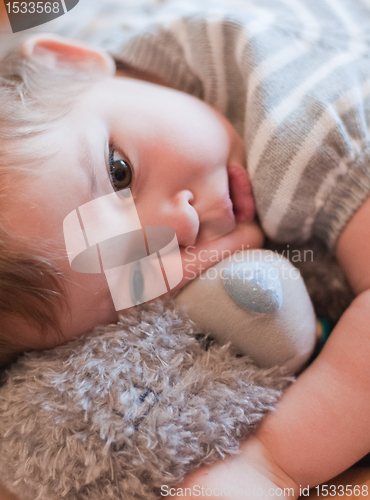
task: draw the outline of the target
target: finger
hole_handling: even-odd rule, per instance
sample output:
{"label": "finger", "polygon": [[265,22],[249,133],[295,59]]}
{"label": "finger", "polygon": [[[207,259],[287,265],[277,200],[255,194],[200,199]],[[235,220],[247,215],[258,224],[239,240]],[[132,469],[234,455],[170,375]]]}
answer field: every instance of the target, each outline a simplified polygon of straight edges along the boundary
{"label": "finger", "polygon": [[201,273],[222,260],[229,257],[238,250],[246,250],[250,248],[260,248],[263,243],[263,236],[261,231],[256,222],[245,224],[238,224],[235,230],[220,238],[214,241],[204,242],[194,246],[180,248],[183,267],[183,278],[179,284],[173,290],[178,290],[184,286],[191,280],[195,278]]}

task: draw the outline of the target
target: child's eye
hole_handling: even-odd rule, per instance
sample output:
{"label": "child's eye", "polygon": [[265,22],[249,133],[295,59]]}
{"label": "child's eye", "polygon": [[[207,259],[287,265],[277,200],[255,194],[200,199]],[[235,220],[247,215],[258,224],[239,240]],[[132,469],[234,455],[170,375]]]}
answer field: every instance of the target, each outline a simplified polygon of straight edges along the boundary
{"label": "child's eye", "polygon": [[121,158],[119,154],[115,152],[115,148],[111,145],[109,152],[109,171],[111,182],[115,190],[119,191],[125,189],[129,187],[132,181],[133,177],[133,172],[131,167],[127,161]]}

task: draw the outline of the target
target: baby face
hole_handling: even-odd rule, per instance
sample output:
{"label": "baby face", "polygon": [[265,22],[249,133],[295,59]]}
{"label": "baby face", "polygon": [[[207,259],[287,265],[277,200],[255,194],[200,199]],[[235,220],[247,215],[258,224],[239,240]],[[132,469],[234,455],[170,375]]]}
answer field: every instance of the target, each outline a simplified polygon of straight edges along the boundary
{"label": "baby face", "polygon": [[[49,241],[59,256],[58,264],[67,276],[67,297],[70,310],[61,313],[62,330],[67,340],[88,331],[98,324],[105,324],[116,320],[117,316],[104,274],[81,274],[71,269],[67,258],[63,234],[63,221],[70,212],[94,199],[130,187],[141,226],[167,226],[174,230],[184,257],[187,247],[205,250],[210,249],[220,241],[227,247],[227,240],[242,222],[244,228],[243,239],[238,243],[253,247],[260,246],[262,241],[261,233],[253,221],[254,205],[248,177],[245,171],[245,155],[242,141],[228,121],[205,103],[186,94],[158,85],[124,77],[109,77],[94,84],[79,97],[71,111],[49,131],[35,140],[37,148],[58,147],[51,161],[41,167],[42,174],[22,187],[22,201],[9,208],[9,222],[19,233],[33,240]],[[34,336],[33,347],[48,347],[55,344],[55,337],[40,342]],[[204,261],[203,269],[213,265],[215,261]],[[109,225],[110,213],[101,214]],[[186,283],[186,274],[181,286]]]}

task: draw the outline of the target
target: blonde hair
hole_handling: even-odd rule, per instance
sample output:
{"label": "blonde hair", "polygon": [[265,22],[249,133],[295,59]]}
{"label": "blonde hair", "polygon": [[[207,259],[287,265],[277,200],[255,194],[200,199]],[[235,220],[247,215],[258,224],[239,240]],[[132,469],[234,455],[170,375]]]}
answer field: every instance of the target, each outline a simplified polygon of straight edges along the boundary
{"label": "blonde hair", "polygon": [[[52,255],[48,252],[47,241],[42,249],[33,248],[32,242],[23,240],[12,231],[1,218],[1,208],[12,196],[16,198],[18,194],[10,192],[9,185],[15,175],[29,176],[42,175],[39,168],[40,160],[47,160],[51,152],[36,151],[31,140],[48,130],[69,111],[79,93],[98,78],[97,74],[80,72],[71,65],[66,65],[58,70],[49,68],[36,58],[24,58],[19,49],[0,60],[0,318],[20,317],[37,326],[43,335],[49,326],[61,334],[58,319],[58,307],[66,307],[65,292],[63,281],[64,276]],[[16,338],[16,332],[9,331],[4,325],[0,326],[0,362],[5,361],[12,355],[22,350]],[[0,321],[2,325],[7,321]]]}

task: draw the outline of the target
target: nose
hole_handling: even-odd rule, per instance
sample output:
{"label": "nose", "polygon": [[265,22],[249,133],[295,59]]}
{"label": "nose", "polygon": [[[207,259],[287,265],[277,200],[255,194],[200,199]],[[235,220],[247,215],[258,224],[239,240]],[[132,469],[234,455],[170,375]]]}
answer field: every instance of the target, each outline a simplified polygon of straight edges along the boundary
{"label": "nose", "polygon": [[180,246],[187,246],[194,245],[199,231],[199,217],[197,212],[193,205],[194,201],[194,196],[192,192],[188,190],[182,190],[177,192],[169,199],[168,203],[163,204],[160,213],[161,224],[170,227],[175,230],[177,236],[178,242]]}

